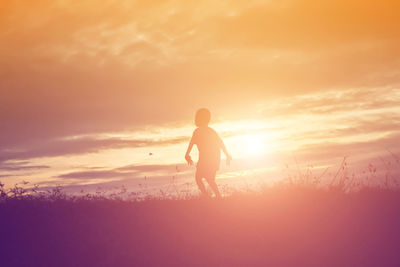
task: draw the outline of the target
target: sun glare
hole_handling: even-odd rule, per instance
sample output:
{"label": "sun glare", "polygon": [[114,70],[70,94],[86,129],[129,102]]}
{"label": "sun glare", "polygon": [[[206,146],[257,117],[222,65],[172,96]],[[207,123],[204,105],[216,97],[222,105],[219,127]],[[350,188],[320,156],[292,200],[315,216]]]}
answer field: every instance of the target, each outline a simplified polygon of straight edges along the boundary
{"label": "sun glare", "polygon": [[263,140],[262,136],[258,135],[247,135],[243,136],[243,142],[244,150],[248,156],[258,156],[264,153],[265,151],[265,144]]}

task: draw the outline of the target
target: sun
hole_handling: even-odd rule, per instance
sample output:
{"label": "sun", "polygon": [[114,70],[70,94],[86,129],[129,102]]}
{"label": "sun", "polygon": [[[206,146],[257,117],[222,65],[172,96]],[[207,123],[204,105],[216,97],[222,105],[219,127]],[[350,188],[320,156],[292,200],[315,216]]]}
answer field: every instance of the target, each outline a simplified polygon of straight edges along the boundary
{"label": "sun", "polygon": [[265,153],[265,144],[263,139],[261,135],[251,134],[243,136],[243,143],[244,149],[247,155],[250,156],[258,156],[264,153]]}

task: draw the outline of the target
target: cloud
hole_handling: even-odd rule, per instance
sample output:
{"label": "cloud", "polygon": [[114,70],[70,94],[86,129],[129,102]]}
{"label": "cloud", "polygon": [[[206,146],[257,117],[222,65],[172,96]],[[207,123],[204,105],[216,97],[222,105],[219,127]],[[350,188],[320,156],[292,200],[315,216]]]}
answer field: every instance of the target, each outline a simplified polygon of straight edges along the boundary
{"label": "cloud", "polygon": [[304,145],[297,150],[296,153],[300,158],[312,161],[329,160],[346,156],[353,157],[363,157],[370,160],[375,160],[379,155],[392,153],[399,154],[400,150],[397,145],[398,141],[400,137],[400,133],[396,132],[388,135],[382,138],[366,141],[362,141],[347,143],[326,142],[315,144]]}
{"label": "cloud", "polygon": [[114,178],[119,177],[117,178],[126,177],[131,177],[133,173],[124,173],[116,172],[111,170],[109,171],[91,171],[73,172],[65,174],[58,176],[59,178],[63,178],[84,179],[105,179]]}
{"label": "cloud", "polygon": [[118,168],[108,170],[88,171],[80,171],[72,172],[64,174],[58,176],[58,178],[69,179],[93,179],[128,178],[142,178],[147,175],[153,177],[178,174],[179,173],[186,172],[188,168],[185,164],[172,164],[160,165],[156,164],[154,165],[130,165]]}
{"label": "cloud", "polygon": [[40,165],[22,166],[7,166],[1,165],[0,168],[0,170],[7,171],[17,171],[21,170],[44,169],[50,168],[50,166],[44,165]]}
{"label": "cloud", "polygon": [[163,170],[179,170],[179,167],[182,167],[182,164],[165,165],[157,164],[159,165],[156,164],[152,165],[130,165],[122,167],[116,169],[117,171],[121,171],[123,172],[127,171],[146,172],[151,172]]}
{"label": "cloud", "polygon": [[394,109],[400,105],[400,94],[397,87],[383,87],[379,88],[363,88],[343,90],[328,90],[324,92],[312,93],[288,97],[278,98],[266,107],[264,109],[262,113],[266,116],[271,116],[282,117],[290,115],[309,114],[326,115],[330,115],[342,113],[371,112],[371,111],[384,113]]}
{"label": "cloud", "polygon": [[374,0],[360,1],[332,0],[323,1],[303,0],[282,1],[268,2],[244,10],[233,16],[224,16],[220,22],[220,41],[227,45],[251,47],[256,48],[270,48],[295,50],[323,49],[346,45],[352,43],[382,41],[400,41],[398,25],[400,21],[398,14],[400,10],[400,2],[393,0],[387,1],[383,5],[381,1]]}
{"label": "cloud", "polygon": [[[400,117],[398,116],[391,117],[387,116],[383,116],[381,117],[371,118],[365,119],[358,121],[350,121],[342,126],[338,125],[334,125],[329,129],[325,129],[318,131],[303,132],[301,136],[295,137],[297,141],[298,140],[331,140],[335,139],[340,143],[340,139],[362,135],[370,135],[381,136],[379,135],[398,133],[400,132],[397,126],[400,122]],[[367,148],[369,144],[365,144]]]}
{"label": "cloud", "polygon": [[[373,89],[400,85],[399,18],[399,2],[393,0],[383,3],[376,0],[358,1],[318,1],[304,0],[259,2],[255,1],[220,1],[218,5],[213,1],[150,1],[78,1],[57,1],[43,0],[32,3],[7,0],[0,3],[0,38],[4,40],[0,54],[0,149],[2,158],[24,158],[96,151],[112,145],[95,141],[82,141],[82,150],[73,144],[48,141],[68,136],[109,132],[140,128],[146,125],[163,125],[173,122],[190,122],[196,107],[205,106],[234,118],[248,115],[261,100],[334,89],[340,91],[355,87]],[[34,148],[24,152],[5,152],[43,143],[43,150]],[[318,112],[328,112],[343,107],[342,102],[328,108],[320,107]],[[120,141],[119,146],[136,145]],[[56,146],[72,145],[71,149]]]}
{"label": "cloud", "polygon": [[30,147],[26,147],[15,151],[0,151],[0,163],[5,161],[14,160],[19,160],[43,157],[51,157],[69,155],[73,155],[89,153],[96,153],[102,150],[111,149],[127,148],[144,147],[148,147],[160,145],[167,145],[176,144],[187,141],[188,137],[181,137],[159,140],[142,139],[138,140],[133,140],[116,138],[100,139],[92,137],[82,137],[84,138],[66,139],[57,139],[49,140],[46,142],[40,142],[31,144]]}
{"label": "cloud", "polygon": [[[44,165],[32,165],[31,162],[27,161],[20,161],[22,160],[17,161],[13,161],[3,162],[0,160],[0,170],[5,171],[12,171],[31,170],[35,170],[46,169],[50,168],[50,166]],[[4,176],[9,176],[7,175],[6,175]]]}

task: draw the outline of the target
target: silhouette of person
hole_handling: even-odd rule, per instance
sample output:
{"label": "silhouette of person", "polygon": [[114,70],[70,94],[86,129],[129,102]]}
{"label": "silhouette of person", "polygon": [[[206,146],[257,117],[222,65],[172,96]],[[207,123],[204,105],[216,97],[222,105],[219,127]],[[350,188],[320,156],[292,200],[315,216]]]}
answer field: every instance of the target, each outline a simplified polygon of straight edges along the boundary
{"label": "silhouette of person", "polygon": [[227,151],[225,146],[222,140],[219,136],[216,131],[208,126],[211,116],[211,114],[209,110],[205,108],[200,108],[195,115],[195,124],[198,128],[195,129],[192,136],[186,152],[185,158],[189,165],[194,165],[190,155],[193,145],[197,145],[199,153],[199,159],[196,168],[195,178],[199,189],[203,195],[208,197],[202,179],[205,178],[215,194],[216,198],[222,198],[215,182],[216,173],[220,165],[220,150],[222,150],[226,156],[227,165],[230,165],[231,157]]}

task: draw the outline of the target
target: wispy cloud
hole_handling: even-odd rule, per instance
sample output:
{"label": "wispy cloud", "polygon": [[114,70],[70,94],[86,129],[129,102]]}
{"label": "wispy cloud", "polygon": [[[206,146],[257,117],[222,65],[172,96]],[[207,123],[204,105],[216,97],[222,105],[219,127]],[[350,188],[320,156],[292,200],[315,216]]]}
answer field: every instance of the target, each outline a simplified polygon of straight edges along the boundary
{"label": "wispy cloud", "polygon": [[80,171],[72,172],[64,174],[58,176],[58,178],[69,179],[99,179],[120,178],[118,179],[127,178],[142,178],[147,175],[153,178],[159,176],[171,175],[180,174],[187,171],[188,167],[183,164],[168,164],[164,165],[157,164],[153,165],[130,165],[118,168],[106,170],[88,171]]}
{"label": "wispy cloud", "polygon": [[28,161],[24,161],[6,162],[1,162],[0,160],[0,170],[5,171],[12,171],[31,170],[35,170],[46,169],[50,168],[50,166],[44,165],[35,165]]}
{"label": "wispy cloud", "polygon": [[315,93],[304,94],[300,94],[293,96],[280,98],[273,100],[271,104],[264,108],[263,113],[265,116],[282,117],[289,115],[298,115],[309,114],[327,116],[325,115],[346,114],[360,112],[369,112],[373,111],[381,113],[395,109],[400,106],[400,92],[398,87],[381,87],[379,88],[368,88],[342,89],[320,91]]}
{"label": "wispy cloud", "polygon": [[328,142],[324,142],[316,144],[306,144],[296,151],[296,154],[303,158],[304,160],[313,161],[323,160],[326,161],[336,158],[340,158],[346,156],[358,158],[363,157],[371,160],[375,160],[382,155],[388,155],[391,151],[398,154],[400,150],[397,145],[400,138],[400,133],[397,132],[378,139],[366,141],[357,141],[349,143]]}
{"label": "wispy cloud", "polygon": [[141,140],[132,140],[116,138],[100,139],[93,137],[83,137],[85,138],[63,139],[55,139],[45,142],[33,143],[27,148],[22,148],[16,151],[10,150],[12,151],[6,150],[0,151],[0,163],[5,161],[12,160],[32,159],[33,158],[48,157],[63,156],[90,153],[96,153],[103,150],[110,149],[132,148],[141,147],[149,147],[153,146],[177,144],[188,140],[188,137],[173,137],[160,140],[143,139]]}

